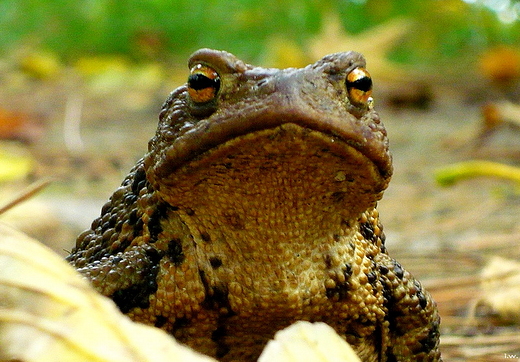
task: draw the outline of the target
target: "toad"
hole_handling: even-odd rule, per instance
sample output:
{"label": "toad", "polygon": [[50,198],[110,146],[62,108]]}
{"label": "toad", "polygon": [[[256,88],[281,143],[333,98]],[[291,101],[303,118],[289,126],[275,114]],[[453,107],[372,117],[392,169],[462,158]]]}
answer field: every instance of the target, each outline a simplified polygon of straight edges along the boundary
{"label": "toad", "polygon": [[91,228],[80,235],[68,260],[101,293],[113,299],[122,312],[134,320],[161,328],[194,349],[223,361],[254,361],[275,332],[299,320],[326,322],[354,348],[363,361],[440,361],[438,311],[429,293],[395,260],[388,255],[376,205],[391,178],[392,165],[385,128],[373,107],[372,82],[362,55],[354,52],[332,54],[302,69],[267,69],[246,64],[227,52],[203,49],[194,53],[189,60],[190,73],[187,83],[172,92],[163,106],[156,134],[149,143],[147,154],[138,162],[101,210],[101,216],[93,221]]}

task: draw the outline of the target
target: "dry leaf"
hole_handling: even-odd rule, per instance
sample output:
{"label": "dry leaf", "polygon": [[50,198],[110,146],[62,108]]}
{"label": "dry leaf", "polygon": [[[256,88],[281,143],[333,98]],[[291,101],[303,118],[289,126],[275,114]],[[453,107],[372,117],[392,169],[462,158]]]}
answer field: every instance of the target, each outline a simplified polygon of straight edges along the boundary
{"label": "dry leaf", "polygon": [[269,341],[258,362],[300,362],[304,361],[323,362],[334,362],[338,361],[351,362],[360,362],[360,360],[348,343],[341,338],[331,327],[324,323],[313,323],[300,321],[285,329],[276,333],[274,340]]}
{"label": "dry leaf", "polygon": [[4,182],[22,179],[28,175],[33,168],[34,162],[27,149],[21,145],[10,142],[2,142],[0,145],[0,182]]}
{"label": "dry leaf", "polygon": [[412,21],[401,18],[397,18],[369,29],[359,34],[353,35],[347,34],[342,25],[339,16],[333,12],[324,17],[323,22],[324,25],[319,35],[311,39],[308,46],[312,59],[319,59],[325,55],[332,53],[354,50],[363,54],[367,59],[369,71],[374,79],[382,80],[401,83],[406,79],[410,79],[411,69],[404,66],[393,63],[388,60],[387,55],[390,51],[407,32],[412,30]]}
{"label": "dry leaf", "polygon": [[496,84],[501,85],[513,83],[520,79],[520,51],[519,49],[504,45],[501,45],[488,49],[485,53],[480,56],[479,62],[479,66],[481,74]]}
{"label": "dry leaf", "polygon": [[490,306],[493,310],[497,312],[502,319],[512,322],[520,323],[520,264],[519,262],[499,257],[493,257],[482,271],[481,276],[481,288],[483,293],[482,302]]}
{"label": "dry leaf", "polygon": [[62,66],[56,54],[50,52],[40,51],[38,52],[31,52],[23,56],[20,60],[20,66],[23,71],[28,74],[36,78],[41,79],[48,79],[56,77],[60,73]]}

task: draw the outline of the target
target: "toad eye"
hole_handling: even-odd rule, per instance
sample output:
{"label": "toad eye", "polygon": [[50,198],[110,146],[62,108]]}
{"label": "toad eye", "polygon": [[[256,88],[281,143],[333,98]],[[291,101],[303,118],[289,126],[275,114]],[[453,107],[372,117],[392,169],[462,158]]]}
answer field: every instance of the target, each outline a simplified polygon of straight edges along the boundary
{"label": "toad eye", "polygon": [[348,93],[349,98],[352,103],[361,106],[372,107],[373,100],[371,96],[372,94],[372,80],[370,75],[366,69],[359,67],[351,71],[347,76],[346,81],[346,85]]}
{"label": "toad eye", "polygon": [[202,64],[196,64],[191,70],[188,79],[188,93],[192,100],[197,103],[205,103],[215,99],[220,87],[220,78],[217,72],[212,68]]}

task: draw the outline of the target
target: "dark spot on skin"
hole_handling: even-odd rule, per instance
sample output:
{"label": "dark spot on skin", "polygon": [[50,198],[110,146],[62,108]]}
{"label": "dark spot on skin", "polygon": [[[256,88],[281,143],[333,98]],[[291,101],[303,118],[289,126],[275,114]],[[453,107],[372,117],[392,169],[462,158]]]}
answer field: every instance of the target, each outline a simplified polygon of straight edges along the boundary
{"label": "dark spot on skin", "polygon": [[347,297],[350,288],[350,284],[349,281],[344,281],[346,282],[339,283],[333,288],[327,288],[326,290],[326,294],[327,298],[337,300],[341,300]]}
{"label": "dark spot on skin", "polygon": [[365,240],[374,241],[374,231],[372,223],[368,222],[366,222],[361,224],[360,225],[360,232],[364,238]]}
{"label": "dark spot on skin", "polygon": [[169,319],[161,315],[157,315],[156,317],[156,321],[155,321],[154,325],[156,328],[160,328],[164,326],[168,320]]}
{"label": "dark spot on skin", "polygon": [[206,232],[201,232],[201,239],[206,242],[211,242],[211,236]]}
{"label": "dark spot on skin", "polygon": [[101,231],[102,233],[106,232],[109,228],[109,224],[107,220],[106,222],[104,222],[101,226]]}
{"label": "dark spot on skin", "polygon": [[207,294],[208,286],[207,284],[208,282],[206,278],[206,274],[203,270],[199,269],[199,276],[204,287],[206,291],[206,295]]}
{"label": "dark spot on skin", "polygon": [[137,209],[133,209],[130,213],[128,217],[127,222],[130,226],[135,225],[138,219],[137,214]]}
{"label": "dark spot on skin", "polygon": [[329,254],[325,254],[324,259],[325,264],[327,268],[331,268],[332,264],[332,259],[330,255]]}
{"label": "dark spot on skin", "polygon": [[379,270],[382,275],[384,275],[388,274],[389,270],[385,265],[379,265]]}
{"label": "dark spot on skin", "polygon": [[115,229],[116,233],[120,233],[122,229],[123,223],[124,222],[119,222],[115,225]]}
{"label": "dark spot on skin", "polygon": [[352,274],[352,268],[350,264],[345,264],[344,274],[346,279],[350,278]]}
{"label": "dark spot on skin", "polygon": [[369,272],[367,275],[368,282],[372,285],[377,281],[377,277],[375,273],[373,272]]}
{"label": "dark spot on skin", "polygon": [[193,216],[195,214],[194,210],[193,210],[189,208],[188,207],[185,211],[188,216]]}
{"label": "dark spot on skin", "polygon": [[211,257],[209,260],[210,263],[213,269],[218,269],[221,265],[222,267],[222,260],[220,258],[216,257]]}
{"label": "dark spot on skin", "polygon": [[383,289],[383,297],[384,299],[383,306],[386,311],[385,316],[385,320],[389,321],[389,327],[388,327],[390,331],[396,331],[396,318],[397,316],[395,312],[395,300],[392,289],[392,284],[384,278],[382,279]]}
{"label": "dark spot on skin", "polygon": [[139,195],[140,189],[142,189],[146,181],[146,172],[141,168],[134,173],[134,177],[131,188],[133,194],[135,195]]}
{"label": "dark spot on skin", "polygon": [[225,288],[214,287],[213,290],[213,294],[212,299],[217,302],[219,306],[227,306],[229,305],[228,296],[228,292]]}
{"label": "dark spot on skin", "polygon": [[120,252],[122,252],[127,248],[128,248],[131,243],[131,239],[125,238],[126,239],[117,240],[117,239],[112,242],[109,248],[110,254],[116,254]]}
{"label": "dark spot on skin", "polygon": [[200,304],[206,309],[215,309],[219,307],[214,304],[213,302],[212,295],[213,294],[208,283],[208,282],[205,271],[200,269],[199,270],[199,275],[200,279],[205,291],[205,298],[203,302]]}
{"label": "dark spot on skin", "polygon": [[108,226],[109,228],[113,228],[116,224],[118,219],[118,215],[116,214],[115,214],[111,216],[108,222]]}
{"label": "dark spot on skin", "polygon": [[156,242],[159,234],[163,231],[161,224],[161,220],[168,218],[168,212],[170,208],[168,203],[162,202],[157,205],[154,211],[150,217],[148,224],[148,228],[150,235],[150,243]]}
{"label": "dark spot on skin", "polygon": [[[382,231],[380,235],[381,244],[384,245],[386,240],[386,236]],[[382,230],[382,226],[380,226],[381,231]]]}
{"label": "dark spot on skin", "polygon": [[418,299],[419,299],[419,303],[420,307],[424,309],[427,306],[428,302],[422,290],[419,290],[416,295],[417,295]]}
{"label": "dark spot on skin", "polygon": [[201,282],[205,290],[205,298],[201,305],[206,309],[211,310],[227,310],[226,315],[230,316],[234,314],[230,306],[228,296],[228,290],[223,286],[215,286],[213,287],[209,285],[209,282],[205,272],[199,269],[199,274]]}
{"label": "dark spot on skin", "polygon": [[397,358],[391,349],[389,348],[386,353],[387,358],[386,361],[389,362],[398,362],[398,360]]}
{"label": "dark spot on skin", "polygon": [[436,349],[440,336],[439,327],[439,321],[434,321],[436,322],[433,322],[427,337],[419,341],[422,347],[420,352],[428,353],[435,349]]}
{"label": "dark spot on skin", "polygon": [[133,231],[133,238],[135,238],[142,235],[143,234],[143,230],[144,224],[142,219],[140,217],[135,224]]}
{"label": "dark spot on skin", "polygon": [[124,202],[125,206],[129,206],[133,204],[137,201],[138,197],[136,194],[127,194],[124,198]]}
{"label": "dark spot on skin", "polygon": [[402,279],[404,275],[404,271],[401,265],[396,261],[394,261],[394,267],[393,271],[397,278]]}
{"label": "dark spot on skin", "polygon": [[173,324],[172,330],[175,331],[181,328],[183,328],[189,325],[190,321],[190,320],[185,317],[181,317],[176,319]]}
{"label": "dark spot on skin", "polygon": [[225,355],[229,353],[230,349],[230,347],[225,343],[224,342],[224,338],[225,338],[227,334],[227,330],[225,325],[221,322],[220,321],[219,325],[212,333],[211,339],[215,342],[216,342],[217,346],[216,357],[220,359],[224,357]]}
{"label": "dark spot on skin", "polygon": [[386,283],[384,283],[383,286],[383,291],[384,305],[388,308],[386,309],[391,310],[393,307],[394,301],[394,297],[391,289],[391,285]]}
{"label": "dark spot on skin", "polygon": [[159,263],[160,259],[160,254],[153,247],[149,247],[145,252],[144,260],[147,262],[140,272],[145,278],[141,282],[134,284],[127,288],[116,291],[112,296],[113,300],[120,309],[122,313],[127,313],[132,309],[137,307],[145,309],[149,307],[149,296],[155,294],[157,290],[157,283],[156,281],[157,275],[160,269]]}
{"label": "dark spot on skin", "polygon": [[333,239],[335,242],[339,242],[340,240],[340,236],[339,234],[335,234],[333,235]]}
{"label": "dark spot on skin", "polygon": [[185,255],[183,253],[181,240],[179,239],[172,239],[168,244],[168,249],[166,253],[166,254],[173,263],[177,265],[181,264],[185,259]]}

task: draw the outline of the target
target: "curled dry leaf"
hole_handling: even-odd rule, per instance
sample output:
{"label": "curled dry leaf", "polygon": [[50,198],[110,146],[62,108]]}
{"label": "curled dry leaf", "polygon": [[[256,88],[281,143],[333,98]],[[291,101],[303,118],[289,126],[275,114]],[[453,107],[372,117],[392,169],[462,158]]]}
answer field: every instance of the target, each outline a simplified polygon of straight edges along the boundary
{"label": "curled dry leaf", "polygon": [[343,340],[331,327],[324,323],[313,323],[300,321],[283,330],[276,333],[274,340],[269,341],[266,347],[257,362],[298,362],[303,361],[326,362],[340,361],[349,362],[360,362],[360,360],[348,343]]}
{"label": "curled dry leaf", "polygon": [[499,257],[493,257],[482,271],[481,276],[481,288],[483,292],[482,303],[489,305],[492,309],[498,313],[501,318],[509,322],[520,323],[520,264],[519,262]]}
{"label": "curled dry leaf", "polygon": [[99,295],[63,260],[38,242],[0,223],[0,361],[78,361],[191,361],[195,362],[214,361],[210,358],[200,355],[177,343],[169,336],[158,329],[134,323],[120,313],[115,305],[108,299]]}

